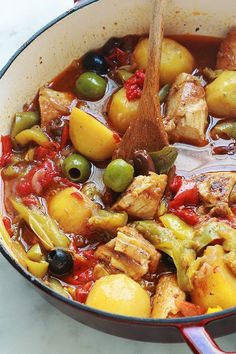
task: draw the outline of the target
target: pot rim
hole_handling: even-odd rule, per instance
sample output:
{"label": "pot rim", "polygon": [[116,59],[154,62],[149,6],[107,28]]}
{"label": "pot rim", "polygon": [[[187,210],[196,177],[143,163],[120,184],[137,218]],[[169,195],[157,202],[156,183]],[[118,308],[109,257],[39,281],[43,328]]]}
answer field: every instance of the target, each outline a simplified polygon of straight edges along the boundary
{"label": "pot rim", "polygon": [[[22,275],[31,283],[42,291],[71,307],[79,309],[80,311],[87,312],[98,317],[102,317],[108,320],[115,320],[121,322],[130,322],[144,324],[153,326],[158,325],[166,326],[183,327],[186,325],[196,324],[201,325],[206,324],[214,320],[230,316],[236,314],[236,306],[219,312],[210,314],[190,317],[166,319],[161,319],[143,318],[120,315],[99,310],[67,298],[54,291],[48,287],[40,280],[32,275],[12,258],[4,246],[0,242],[0,252],[17,271]],[[0,71],[0,79],[4,76],[7,71],[20,54],[38,37],[58,22],[62,20],[69,15],[87,6],[100,1],[98,0],[82,0],[82,2],[77,4],[54,19],[47,23],[47,24],[37,31],[24,43],[19,48],[10,58]]]}

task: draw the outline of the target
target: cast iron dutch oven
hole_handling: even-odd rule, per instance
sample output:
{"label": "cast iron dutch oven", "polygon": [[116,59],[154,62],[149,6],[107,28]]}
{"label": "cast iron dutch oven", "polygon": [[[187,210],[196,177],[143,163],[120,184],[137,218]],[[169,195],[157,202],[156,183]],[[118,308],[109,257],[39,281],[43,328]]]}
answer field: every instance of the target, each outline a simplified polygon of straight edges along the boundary
{"label": "cast iron dutch oven", "polygon": [[[80,56],[89,49],[101,46],[104,42],[112,36],[123,36],[127,34],[140,34],[148,32],[148,26],[151,13],[151,0],[83,0],[75,2],[75,6],[45,26],[25,43],[12,57],[0,73],[0,116],[5,118],[0,121],[0,134],[8,134],[11,124],[11,120],[15,111],[19,111],[24,103],[33,98],[34,94],[40,86],[55,76],[75,58]],[[32,283],[41,294],[49,302],[68,315],[82,323],[99,330],[114,335],[141,341],[174,343],[185,340],[194,352],[207,354],[218,353],[223,353],[212,338],[234,332],[236,324],[236,307],[213,314],[194,317],[170,319],[146,319],[121,316],[103,312],[65,298],[51,290],[16,263],[13,256],[3,243],[0,234],[0,251],[16,270]],[[221,0],[208,1],[202,0],[168,0],[165,15],[165,33],[187,33],[194,34],[196,29],[200,30],[198,34],[217,36],[224,36],[230,27],[234,26],[236,22],[235,11],[235,0],[226,0],[223,5]],[[22,90],[22,81],[24,85]]]}

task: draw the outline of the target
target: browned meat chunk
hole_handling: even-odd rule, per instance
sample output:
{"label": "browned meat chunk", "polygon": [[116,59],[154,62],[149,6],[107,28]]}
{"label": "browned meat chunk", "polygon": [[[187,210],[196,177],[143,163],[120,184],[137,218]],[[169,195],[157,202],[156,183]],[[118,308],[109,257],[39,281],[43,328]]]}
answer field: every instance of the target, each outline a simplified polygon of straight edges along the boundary
{"label": "browned meat chunk", "polygon": [[150,172],[149,176],[141,176],[135,177],[132,183],[117,202],[113,205],[112,209],[118,211],[125,211],[131,216],[140,219],[152,219],[155,215],[157,211],[159,204],[165,190],[167,182],[167,175],[158,175],[154,172]]}
{"label": "browned meat chunk", "polygon": [[236,172],[213,172],[209,173],[205,173],[195,177],[201,198],[205,205],[210,206],[208,207],[214,206],[218,206],[221,204],[228,204],[230,195],[236,182]]}
{"label": "browned meat chunk", "polygon": [[202,145],[205,140],[205,129],[206,131],[208,113],[207,104],[205,98],[205,92],[198,78],[186,73],[180,73],[177,77],[171,89],[167,101],[166,114],[164,121],[165,128],[171,141],[176,142],[186,141],[196,145]]}
{"label": "browned meat chunk", "polygon": [[61,92],[50,89],[51,88],[42,87],[39,91],[39,101],[41,117],[41,124],[44,126],[49,122],[64,115],[69,115],[72,107],[76,105],[77,100],[72,94],[68,93]]}
{"label": "browned meat chunk", "polygon": [[158,282],[156,289],[156,293],[153,300],[152,317],[155,318],[165,318],[172,317],[179,312],[178,305],[178,301],[184,301],[186,297],[184,292],[178,287],[176,276],[173,274],[167,274],[162,276]]}
{"label": "browned meat chunk", "polygon": [[142,235],[135,229],[131,227],[128,226],[118,229],[117,237],[113,239],[106,244],[99,247],[95,253],[96,257],[98,258],[107,264],[125,273],[131,277],[136,280],[140,279],[142,276],[149,272],[155,272],[159,262],[160,258],[160,253],[156,251],[154,246],[148,241],[144,239]]}
{"label": "browned meat chunk", "polygon": [[236,30],[229,32],[226,37],[221,43],[217,56],[217,62],[216,67],[217,69],[228,70],[236,70]]}

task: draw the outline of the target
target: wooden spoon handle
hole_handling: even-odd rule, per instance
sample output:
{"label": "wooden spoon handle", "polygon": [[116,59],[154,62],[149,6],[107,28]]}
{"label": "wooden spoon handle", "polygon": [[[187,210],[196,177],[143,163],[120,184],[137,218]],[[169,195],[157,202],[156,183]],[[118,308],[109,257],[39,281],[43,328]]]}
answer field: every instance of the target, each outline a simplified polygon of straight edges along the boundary
{"label": "wooden spoon handle", "polygon": [[132,121],[124,136],[118,148],[114,153],[113,158],[122,158],[128,161],[132,159],[135,151],[139,149],[150,151],[160,150],[161,149],[168,144],[168,137],[163,124],[160,109],[160,102],[158,94],[159,88],[159,77],[161,54],[163,34],[163,18],[164,4],[165,0],[154,0],[154,10],[150,28],[149,39],[149,50],[148,63],[146,71],[143,91],[140,100],[136,119]]}
{"label": "wooden spoon handle", "polygon": [[161,56],[161,52],[163,37],[163,14],[164,10],[165,0],[155,0],[153,13],[152,20],[150,25],[149,38],[149,42],[148,65],[145,74],[145,79],[143,92],[148,92],[149,95],[154,95],[154,96],[158,93],[159,89],[160,68]]}

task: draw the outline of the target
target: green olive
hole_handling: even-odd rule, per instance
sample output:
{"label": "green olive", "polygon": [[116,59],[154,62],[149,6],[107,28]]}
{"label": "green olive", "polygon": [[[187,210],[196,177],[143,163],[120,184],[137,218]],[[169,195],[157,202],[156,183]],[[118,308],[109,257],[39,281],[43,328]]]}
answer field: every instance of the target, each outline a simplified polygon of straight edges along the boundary
{"label": "green olive", "polygon": [[100,76],[93,72],[86,72],[82,74],[81,74],[79,78],[77,79],[76,84],[76,89],[80,97],[84,99],[91,100],[97,100],[103,97],[105,93],[107,84],[105,80]]}
{"label": "green olive", "polygon": [[65,159],[63,163],[63,170],[67,178],[74,182],[82,183],[86,181],[89,177],[91,172],[91,165],[89,161],[85,158],[79,154],[72,154],[66,158]]}
{"label": "green olive", "polygon": [[132,182],[134,174],[134,169],[132,165],[121,159],[117,159],[113,161],[106,167],[103,178],[104,184],[111,189],[116,192],[123,192],[129,185]]}

